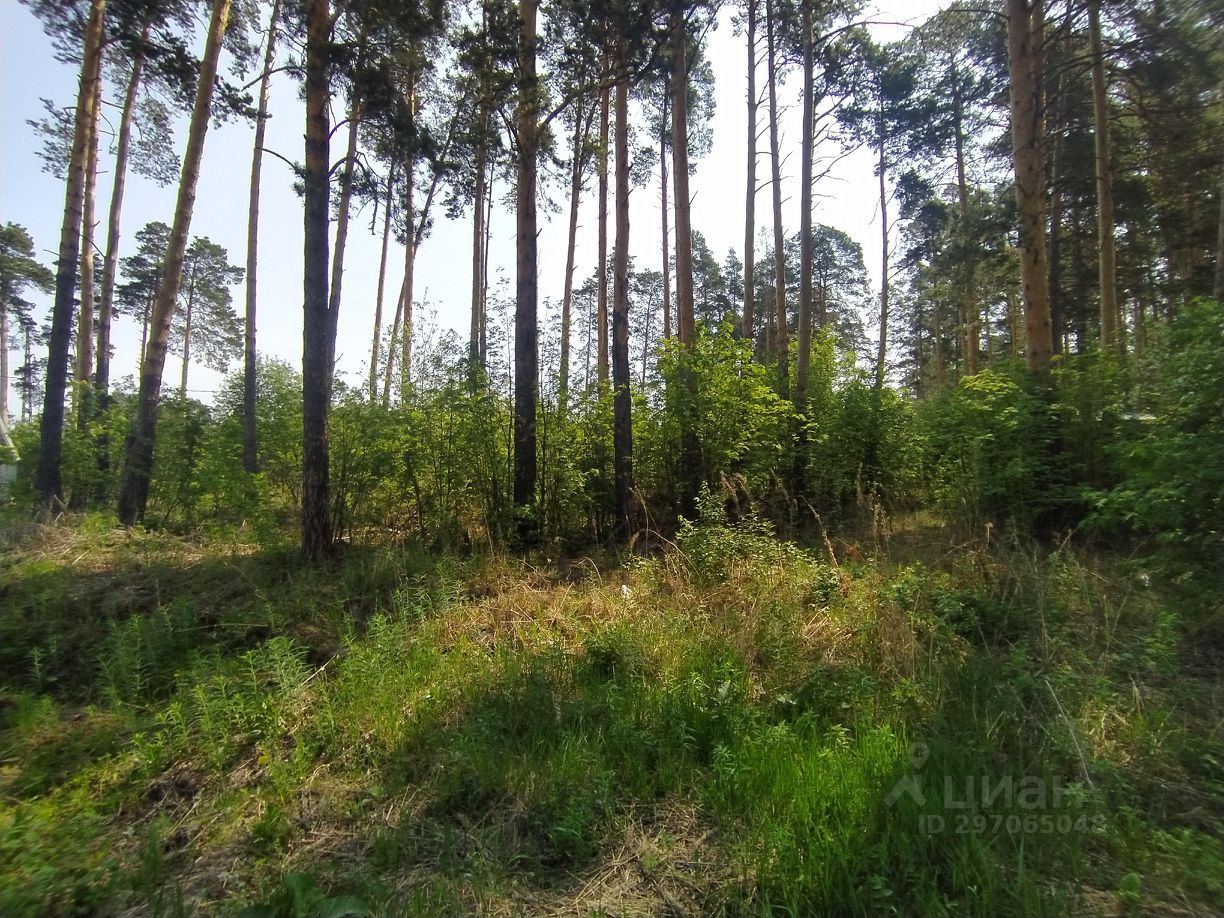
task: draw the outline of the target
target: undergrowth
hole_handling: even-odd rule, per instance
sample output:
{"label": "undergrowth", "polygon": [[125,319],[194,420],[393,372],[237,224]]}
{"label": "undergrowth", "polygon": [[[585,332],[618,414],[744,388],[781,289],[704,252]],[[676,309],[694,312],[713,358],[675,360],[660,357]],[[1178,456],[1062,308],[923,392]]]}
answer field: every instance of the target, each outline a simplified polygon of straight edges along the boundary
{"label": "undergrowth", "polygon": [[111,530],[93,520],[8,531],[0,576],[0,914],[419,915],[465,914],[982,915],[1210,913],[1223,894],[1220,678],[1213,660],[1185,642],[1186,624],[1173,601],[1107,558],[997,538],[956,545],[932,522],[895,520],[891,540],[847,563],[776,539],[762,523],[729,524],[708,501],[703,522],[683,526],[674,545],[652,559],[553,562],[408,554],[394,549],[351,549],[329,568],[302,571],[291,555],[220,541]]}

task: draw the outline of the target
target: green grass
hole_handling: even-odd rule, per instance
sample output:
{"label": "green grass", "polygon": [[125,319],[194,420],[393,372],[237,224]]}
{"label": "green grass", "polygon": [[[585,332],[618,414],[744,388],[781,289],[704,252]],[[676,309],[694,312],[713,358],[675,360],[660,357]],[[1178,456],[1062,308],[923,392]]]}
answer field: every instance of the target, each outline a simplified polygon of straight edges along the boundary
{"label": "green grass", "polygon": [[[289,552],[258,552],[240,543],[121,532],[89,519],[7,533],[0,579],[0,915],[312,915],[348,909],[377,915],[518,914],[922,915],[1210,914],[1223,893],[1220,674],[1166,598],[1105,559],[1030,545],[952,545],[934,526],[904,525],[892,540],[840,567],[750,527],[714,523],[683,529],[676,548],[623,565],[423,556],[388,548],[351,548],[333,566],[304,570]],[[895,790],[920,777],[922,799]]]}

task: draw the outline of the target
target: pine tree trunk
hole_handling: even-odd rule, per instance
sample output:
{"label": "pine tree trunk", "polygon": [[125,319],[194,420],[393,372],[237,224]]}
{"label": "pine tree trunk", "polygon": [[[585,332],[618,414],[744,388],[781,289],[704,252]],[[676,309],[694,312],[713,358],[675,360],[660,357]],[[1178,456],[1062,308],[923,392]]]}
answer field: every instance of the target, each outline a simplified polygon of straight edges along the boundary
{"label": "pine tree trunk", "polygon": [[188,286],[185,315],[181,376],[179,396],[183,400],[187,399],[191,340],[193,316],[195,278],[193,269],[191,279]]}
{"label": "pine tree trunk", "polygon": [[[978,372],[980,336],[980,318],[976,297],[976,264],[973,255],[973,245],[971,241],[966,247],[967,256],[963,267],[964,279],[961,291],[961,308],[964,326],[964,349],[967,374],[972,375]],[[968,233],[969,201],[964,148],[964,121],[961,89],[954,56],[950,63],[952,84],[954,123],[954,143],[956,162],[958,205],[962,238]]]}
{"label": "pine tree trunk", "polygon": [[[85,192],[83,201],[80,282],[80,308],[78,314],[75,375],[77,408],[76,417],[78,431],[85,432],[93,412],[90,389],[94,357],[95,269],[94,253],[96,188],[99,152],[99,124],[102,101],[103,54],[98,57],[98,72],[95,84],[95,109],[97,113],[91,131],[87,161]],[[73,495],[76,506],[84,506],[84,494]]]}
{"label": "pine tree trunk", "polygon": [[[482,365],[480,341],[482,302],[484,282],[484,241],[485,197],[487,192],[485,180],[486,160],[485,142],[482,138],[477,154],[475,169],[475,186],[473,208],[472,281],[469,344],[469,361],[472,378],[476,379]],[[483,129],[487,130],[488,116],[483,114],[480,119]]]}
{"label": "pine tree trunk", "polygon": [[687,103],[688,99],[687,38],[682,11],[675,11],[671,18],[673,65],[672,82],[672,163],[675,224],[676,300],[676,323],[678,336],[682,344],[691,346],[694,342],[695,334],[692,253],[691,202],[689,187],[688,134]]}
{"label": "pine tree trunk", "polygon": [[495,176],[495,163],[490,162],[486,196],[486,207],[484,225],[483,263],[481,277],[480,320],[480,363],[482,368],[487,368],[487,304],[489,269],[489,257],[493,208]]}
{"label": "pine tree trunk", "polygon": [[[1224,303],[1224,162],[1222,160],[1220,184],[1218,190],[1220,198],[1220,211],[1218,229],[1215,273],[1213,295],[1218,302]],[[1224,104],[1224,83],[1222,83],[1219,98]],[[1224,142],[1222,142],[1220,151],[1224,152]],[[1220,139],[1224,141],[1224,136]]]}
{"label": "pine tree trunk", "polygon": [[84,35],[83,55],[75,117],[72,150],[66,186],[65,203],[58,254],[56,282],[49,346],[35,485],[39,503],[48,508],[63,498],[61,464],[69,347],[75,302],[90,134],[97,117],[97,94],[98,68],[103,36],[105,0],[91,0],[89,17]]}
{"label": "pine tree trunk", "polygon": [[0,421],[7,429],[10,420],[8,403],[10,370],[9,363],[9,344],[8,303],[0,299]]}
{"label": "pine tree trunk", "polygon": [[[597,304],[597,378],[600,385],[606,385],[609,377],[608,352],[608,287],[607,280],[608,246],[608,192],[609,108],[610,101],[609,90],[606,86],[600,93],[600,143],[598,157],[598,231]],[[606,70],[607,60],[606,54],[604,60]]]}
{"label": "pine tree trunk", "polygon": [[388,341],[387,360],[384,368],[382,402],[384,408],[390,408],[390,394],[393,378],[395,362],[395,356],[397,351],[403,312],[403,286],[396,300],[397,304]]}
{"label": "pine tree trunk", "polygon": [[661,107],[662,119],[660,127],[659,153],[660,157],[660,175],[662,270],[662,306],[663,338],[670,338],[672,333],[671,298],[671,244],[669,236],[669,205],[668,170],[666,144],[669,110],[669,90],[665,85]]}
{"label": "pine tree trunk", "polygon": [[370,404],[374,404],[378,395],[377,384],[381,342],[383,307],[391,227],[395,170],[395,163],[393,159],[388,175],[386,195],[384,201],[384,215],[373,327],[371,357],[368,386]]}
{"label": "pine tree trunk", "polygon": [[877,165],[882,244],[881,261],[880,331],[877,356],[875,385],[878,398],[884,386],[887,368],[887,343],[890,301],[890,275],[888,202],[886,176],[887,161],[886,156],[886,141],[883,114],[878,117],[877,146],[878,160]]}
{"label": "pine tree trunk", "polygon": [[415,259],[419,235],[415,228],[414,190],[415,158],[411,152],[408,157],[406,172],[408,179],[405,196],[405,223],[407,230],[405,257],[405,270],[401,294],[401,306],[402,323],[400,327],[400,404],[407,407],[410,397],[411,375],[411,353],[413,326]]}
{"label": "pine tree trunk", "polygon": [[747,50],[747,175],[745,199],[744,252],[744,295],[741,334],[749,343],[750,354],[754,332],[755,206],[757,187],[757,119],[759,102],[756,85],[756,67],[757,63],[756,44],[757,0],[747,0],[747,19],[746,28]]}
{"label": "pine tree trunk", "polygon": [[[121,113],[116,142],[115,164],[108,218],[107,238],[103,264],[102,288],[98,319],[94,389],[94,412],[99,417],[108,410],[110,401],[109,384],[111,356],[111,341],[121,225],[121,217],[129,159],[132,127],[145,63],[144,49],[149,33],[147,22],[140,37],[140,45],[134,55]],[[101,491],[105,490],[105,481],[109,478],[110,460],[110,438],[104,426],[97,436],[95,451]]]}
{"label": "pine tree trunk", "polygon": [[[359,96],[354,95],[349,110],[347,145],[341,182],[334,248],[332,258],[328,307],[328,348],[330,353],[327,375],[329,398],[334,372],[334,354],[342,292],[342,286],[347,237],[351,213],[351,203],[362,113],[362,103]],[[364,37],[358,55],[358,62],[364,57]]]}
{"label": "pine tree trunk", "polygon": [[538,133],[536,55],[537,0],[519,0],[520,32],[515,121],[517,138],[516,239],[516,295],[514,357],[514,414],[513,437],[514,455],[513,502],[520,512],[518,537],[521,542],[535,542],[538,531],[535,515],[537,471],[536,410],[538,382],[537,169]]}
{"label": "pine tree trunk", "polygon": [[778,385],[780,397],[787,399],[789,390],[789,340],[787,321],[784,235],[783,231],[777,98],[777,65],[778,41],[774,0],[766,0],[768,99],[772,194],[773,205],[774,270],[776,325],[776,355],[778,362]]}
{"label": "pine tree trunk", "polygon": [[615,137],[616,205],[615,230],[612,364],[614,395],[614,467],[617,517],[621,538],[628,538],[631,530],[632,458],[633,447],[632,438],[630,377],[628,338],[629,282],[628,276],[629,210],[628,80],[623,75],[615,86]]}
{"label": "pine tree trunk", "polygon": [[259,92],[252,160],[248,212],[244,336],[243,429],[243,461],[245,472],[252,474],[258,472],[258,439],[256,413],[257,401],[257,304],[258,236],[262,159],[268,111],[270,81],[275,61],[275,47],[280,7],[280,0],[274,0],[270,18]]}
{"label": "pine tree trunk", "polygon": [[163,276],[153,305],[149,339],[143,357],[137,410],[125,447],[125,462],[119,497],[119,519],[125,525],[130,526],[143,519],[151,480],[156,420],[171,321],[178,296],[206,134],[209,126],[211,104],[219,58],[233,0],[214,0],[184,155],[174,219],[167,246]]}
{"label": "pine tree trunk", "polygon": [[1100,23],[1100,0],[1088,0],[1088,16],[1093,96],[1095,169],[1098,204],[1098,240],[1101,340],[1102,348],[1125,353],[1125,342],[1121,308],[1118,300],[1113,185],[1108,101]]}
{"label": "pine tree trunk", "polygon": [[305,65],[306,124],[305,131],[304,210],[303,438],[302,467],[302,549],[308,561],[328,555],[333,548],[329,500],[329,456],[328,415],[331,367],[329,300],[329,250],[330,182],[329,123],[331,18],[328,0],[310,0],[307,10]]}
{"label": "pine tree trunk", "polygon": [[811,5],[805,3],[802,7],[802,25],[803,87],[801,141],[800,250],[800,278],[796,380],[794,404],[800,415],[806,412],[807,385],[810,361],[812,322],[812,196],[814,141],[814,62]]}
{"label": "pine tree trunk", "polygon": [[1009,65],[1011,121],[1024,303],[1027,363],[1031,372],[1042,373],[1048,369],[1053,350],[1047,260],[1039,85],[1043,62],[1040,20],[1043,15],[1042,0],[1007,0],[1008,61]]}
{"label": "pine tree trunk", "polygon": [[581,104],[574,116],[573,159],[571,167],[570,207],[567,242],[567,254],[563,290],[560,336],[560,355],[558,400],[562,415],[566,410],[568,398],[571,314],[576,242],[582,173],[582,148],[584,144]]}

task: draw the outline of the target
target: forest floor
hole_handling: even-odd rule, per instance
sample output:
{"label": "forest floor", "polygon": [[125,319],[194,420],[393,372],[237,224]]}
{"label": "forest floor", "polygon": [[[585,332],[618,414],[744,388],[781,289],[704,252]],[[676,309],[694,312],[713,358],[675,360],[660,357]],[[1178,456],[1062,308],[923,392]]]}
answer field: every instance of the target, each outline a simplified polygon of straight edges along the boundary
{"label": "forest floor", "polygon": [[0,530],[0,915],[312,916],[373,915],[1211,915],[1224,897],[1224,686],[1218,622],[1213,632],[1117,558],[1068,546],[962,535],[920,516],[894,522],[892,531],[798,549],[753,526],[697,525],[653,558],[440,557],[394,547],[347,547],[332,565],[304,569],[293,551],[257,548],[237,534],[196,537],[117,529],[97,517],[78,517],[49,527],[15,522]]}

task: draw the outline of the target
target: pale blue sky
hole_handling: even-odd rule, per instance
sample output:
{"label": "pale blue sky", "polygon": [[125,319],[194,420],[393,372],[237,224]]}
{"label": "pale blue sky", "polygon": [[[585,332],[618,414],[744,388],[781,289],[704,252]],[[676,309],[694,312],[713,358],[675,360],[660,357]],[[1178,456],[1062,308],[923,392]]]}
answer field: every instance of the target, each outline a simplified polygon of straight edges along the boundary
{"label": "pale blue sky", "polygon": [[[37,141],[25,120],[42,116],[41,96],[67,106],[74,101],[78,72],[57,62],[36,18],[16,0],[0,0],[0,122],[7,126],[0,138],[0,220],[22,223],[31,233],[45,263],[52,265],[62,215],[64,184],[42,170],[35,152]],[[718,84],[713,149],[699,164],[693,181],[693,227],[703,233],[719,260],[731,246],[742,256],[746,112],[743,40],[725,17],[710,37],[709,52]],[[301,364],[302,216],[287,165],[274,157],[265,157],[262,199],[258,332],[262,352]],[[192,232],[226,246],[235,264],[244,264],[252,126],[235,121],[209,130]],[[438,209],[432,235],[423,243],[417,259],[416,297],[437,310],[439,326],[466,330],[470,305],[471,219],[450,222]],[[380,241],[369,232],[370,212],[355,213],[347,255],[337,351],[339,373],[357,383],[368,366]],[[842,228],[863,245],[871,274],[878,283],[879,234],[871,156],[861,151],[845,159],[822,187],[815,220]],[[301,160],[303,114],[296,83],[281,73],[273,83],[267,146],[292,160]],[[121,255],[131,254],[134,233],[148,221],[172,219],[175,187],[162,189],[140,176],[130,174],[124,207]],[[632,252],[642,268],[660,261],[660,215],[656,181],[631,193]],[[783,124],[785,221],[789,233],[798,227],[798,77],[793,75],[782,90],[782,100],[790,106]],[[564,267],[565,211],[541,215],[540,264],[541,300],[559,301]],[[492,229],[491,274],[501,269],[513,278],[513,215],[495,207]],[[115,332],[115,378],[135,373],[140,331],[132,320],[120,319]],[[576,280],[589,276],[595,265],[593,196],[588,188],[581,210]],[[942,4],[937,0],[882,0],[874,6],[880,19],[919,22]],[[393,245],[384,308],[388,320],[402,276],[402,248]],[[196,396],[208,401],[221,376],[193,365],[190,384]],[[110,162],[103,158],[98,183],[99,219],[103,221],[110,192]],[[757,200],[758,225],[768,226],[770,196],[766,187]],[[167,366],[167,385],[179,378],[176,358]],[[902,29],[879,26],[880,38],[894,38]],[[767,176],[767,158],[761,156],[758,175]],[[176,142],[181,150],[184,128],[180,122]],[[9,410],[16,416],[18,406],[13,392]],[[241,304],[241,287],[234,289],[236,306]]]}

